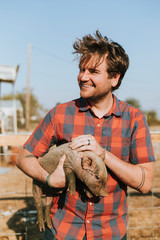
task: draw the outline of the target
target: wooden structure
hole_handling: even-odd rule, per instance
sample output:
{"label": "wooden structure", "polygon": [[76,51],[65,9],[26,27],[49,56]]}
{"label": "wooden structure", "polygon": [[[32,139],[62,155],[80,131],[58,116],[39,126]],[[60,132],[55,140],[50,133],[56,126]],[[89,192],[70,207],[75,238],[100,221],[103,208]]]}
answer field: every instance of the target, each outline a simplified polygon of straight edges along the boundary
{"label": "wooden structure", "polygon": [[4,114],[1,110],[1,84],[4,83],[10,83],[12,84],[12,88],[13,94],[12,92],[13,97],[12,102],[13,100],[13,132],[16,133],[17,133],[17,120],[16,109],[16,105],[14,89],[15,80],[16,80],[19,69],[19,65],[15,66],[0,65],[0,122],[1,128],[0,132],[3,133],[5,133],[5,123]]}
{"label": "wooden structure", "polygon": [[[0,146],[18,146],[23,145],[24,142],[29,138],[30,134],[31,133],[23,133],[21,134],[0,134]],[[160,142],[160,132],[151,132],[151,138],[153,143],[156,142]]]}
{"label": "wooden structure", "polygon": [[18,146],[23,145],[24,142],[29,138],[30,134],[25,133],[23,134],[0,134],[0,146]]}

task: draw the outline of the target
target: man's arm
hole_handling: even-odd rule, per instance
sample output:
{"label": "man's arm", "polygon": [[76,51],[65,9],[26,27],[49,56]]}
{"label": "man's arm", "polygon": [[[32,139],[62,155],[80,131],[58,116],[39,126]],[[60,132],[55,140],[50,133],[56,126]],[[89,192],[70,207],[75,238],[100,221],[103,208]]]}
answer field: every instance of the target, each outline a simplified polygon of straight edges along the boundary
{"label": "man's arm", "polygon": [[129,186],[138,190],[143,193],[147,193],[151,188],[152,187],[154,167],[153,166],[153,162],[146,163],[134,165],[130,163],[127,163],[123,161],[111,153],[107,151],[106,151],[105,155],[105,159],[104,161],[107,167],[124,183],[128,186]]}
{"label": "man's arm", "polygon": [[101,147],[93,136],[89,134],[90,135],[82,135],[74,139],[72,139],[70,146],[72,149],[76,149],[79,151],[91,150],[92,151],[99,156],[103,154],[105,150],[105,159],[104,161],[107,167],[126,185],[136,189],[143,193],[146,193],[151,189],[153,180],[153,162],[135,165],[130,163],[127,163],[117,157],[111,153],[107,151]]}
{"label": "man's arm", "polygon": [[[27,150],[25,148],[21,147],[17,158],[16,160],[16,164],[18,168],[22,170],[25,174],[44,183],[46,183],[46,177],[49,175],[47,171],[42,168],[38,161],[38,159]],[[65,187],[65,176],[63,168],[63,166],[66,156],[65,158],[65,154],[60,160],[60,161],[57,167],[53,173],[51,174],[50,181],[50,185],[53,187],[57,188],[61,188]]]}

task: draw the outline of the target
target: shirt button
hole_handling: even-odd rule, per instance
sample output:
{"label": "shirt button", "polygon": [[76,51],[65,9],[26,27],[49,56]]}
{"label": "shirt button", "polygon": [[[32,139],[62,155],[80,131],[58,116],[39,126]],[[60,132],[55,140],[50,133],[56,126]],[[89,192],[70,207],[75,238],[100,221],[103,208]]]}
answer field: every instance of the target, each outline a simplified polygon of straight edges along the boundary
{"label": "shirt button", "polygon": [[92,205],[91,201],[89,204],[90,205]]}
{"label": "shirt button", "polygon": [[100,124],[98,122],[97,126],[100,127]]}
{"label": "shirt button", "polygon": [[88,223],[91,221],[87,220],[87,224]]}

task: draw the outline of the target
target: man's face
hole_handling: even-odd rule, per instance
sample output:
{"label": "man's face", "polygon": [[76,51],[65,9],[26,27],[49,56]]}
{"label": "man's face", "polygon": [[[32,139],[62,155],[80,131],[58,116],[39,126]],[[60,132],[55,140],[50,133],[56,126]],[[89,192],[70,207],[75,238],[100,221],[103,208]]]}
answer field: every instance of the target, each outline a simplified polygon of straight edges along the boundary
{"label": "man's face", "polygon": [[115,78],[109,78],[107,71],[107,65],[106,60],[105,58],[101,60],[99,64],[95,68],[95,64],[96,58],[93,56],[86,65],[85,65],[81,67],[80,65],[80,69],[78,77],[78,81],[80,89],[80,94],[82,97],[87,99],[91,101],[98,101],[108,96],[108,94],[112,93],[112,86],[114,86],[117,84],[118,80]]}

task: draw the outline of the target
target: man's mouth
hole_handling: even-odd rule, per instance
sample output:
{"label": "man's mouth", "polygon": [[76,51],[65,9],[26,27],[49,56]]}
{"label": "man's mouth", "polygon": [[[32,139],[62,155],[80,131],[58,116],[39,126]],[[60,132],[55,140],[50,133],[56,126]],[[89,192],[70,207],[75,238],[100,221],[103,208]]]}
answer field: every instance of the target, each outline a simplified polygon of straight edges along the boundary
{"label": "man's mouth", "polygon": [[84,84],[80,83],[80,87],[83,88],[89,88],[94,87],[92,85]]}
{"label": "man's mouth", "polygon": [[88,88],[92,87],[93,86],[87,85],[80,85],[83,87]]}

